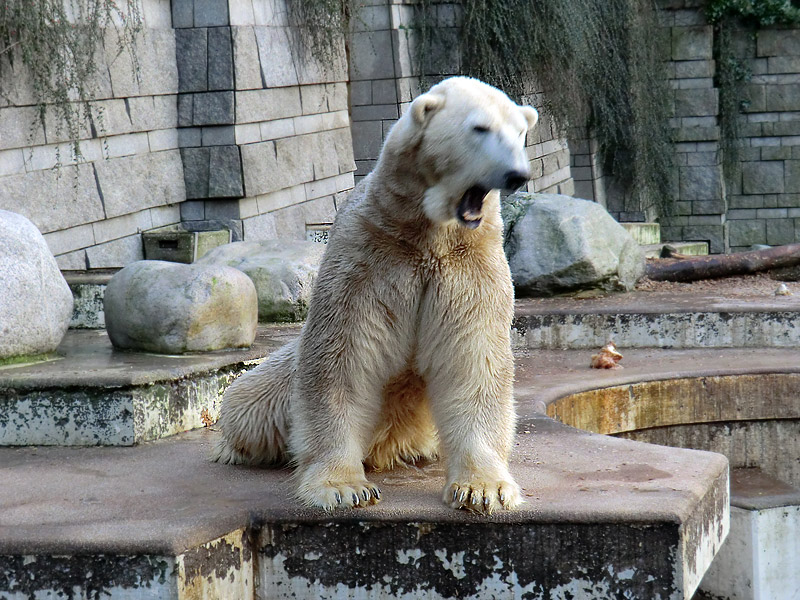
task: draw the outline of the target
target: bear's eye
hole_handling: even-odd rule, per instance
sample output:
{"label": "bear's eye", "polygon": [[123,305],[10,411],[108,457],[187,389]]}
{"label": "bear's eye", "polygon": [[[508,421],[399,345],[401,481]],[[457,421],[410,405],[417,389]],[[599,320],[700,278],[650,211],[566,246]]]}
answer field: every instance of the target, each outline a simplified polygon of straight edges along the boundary
{"label": "bear's eye", "polygon": [[473,131],[474,131],[478,133],[486,133],[490,131],[489,127],[481,125],[477,125],[473,127]]}

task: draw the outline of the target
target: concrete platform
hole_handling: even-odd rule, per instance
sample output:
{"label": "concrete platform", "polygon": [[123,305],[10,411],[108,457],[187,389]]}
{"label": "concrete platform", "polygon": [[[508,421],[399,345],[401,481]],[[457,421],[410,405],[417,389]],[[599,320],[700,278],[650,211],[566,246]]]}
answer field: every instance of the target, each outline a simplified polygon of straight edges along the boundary
{"label": "concrete platform", "polygon": [[205,409],[211,418],[217,419],[222,393],[234,378],[298,332],[298,326],[262,328],[253,347],[244,351],[225,351],[190,355],[167,355],[121,352],[113,349],[105,330],[70,330],[57,351],[57,358],[46,362],[0,366],[0,445],[131,445],[203,426],[201,415]]}
{"label": "concrete platform", "polygon": [[702,582],[702,588],[715,597],[732,598],[739,600],[795,600],[800,594],[800,505],[800,489],[768,475],[759,468],[733,469],[731,475],[731,527],[729,535]]}
{"label": "concrete platform", "polygon": [[800,296],[732,297],[706,293],[688,295],[660,292],[633,292],[597,298],[547,298],[518,300],[512,334],[514,348],[547,349],[599,348],[611,338],[621,347],[656,348],[726,348],[800,347]]}
{"label": "concrete platform", "polygon": [[[444,480],[441,464],[370,475],[385,491],[380,506],[333,516],[298,508],[290,496],[289,472],[211,465],[204,458],[217,433],[204,429],[148,443],[136,438],[136,420],[126,415],[135,447],[0,447],[0,599],[110,594],[111,598],[255,598],[255,589],[265,598],[518,598],[690,598],[728,531],[728,462],[718,454],[653,445],[573,429],[548,417],[565,397],[626,398],[640,385],[668,386],[720,377],[797,377],[800,373],[800,349],[791,347],[746,348],[630,349],[619,340],[625,369],[610,371],[588,369],[590,356],[607,338],[601,333],[575,350],[544,350],[526,342],[532,330],[519,331],[523,319],[548,318],[559,327],[558,315],[613,317],[624,324],[624,314],[659,315],[659,306],[677,315],[750,314],[752,329],[771,326],[762,315],[784,314],[782,324],[793,327],[800,304],[793,298],[768,298],[758,302],[705,297],[690,299],[645,293],[590,300],[558,299],[519,302],[517,324],[518,436],[512,466],[528,500],[521,510],[485,519],[447,509],[438,500]],[[263,329],[251,353],[219,353],[186,357],[124,354],[112,351],[100,331],[72,331],[64,349],[69,359],[0,370],[0,433],[13,401],[49,390],[51,402],[28,414],[31,435],[44,427],[40,412],[95,381],[117,394],[169,384],[191,386],[205,377],[220,377],[206,386],[211,408],[234,369],[243,369],[297,333],[296,326]],[[199,415],[200,405],[166,401],[158,415],[185,414]],[[615,412],[607,423],[639,423]],[[61,418],[74,419],[76,407],[64,403]]]}
{"label": "concrete platform", "polygon": [[512,469],[525,491],[526,503],[521,510],[484,519],[444,508],[438,498],[444,481],[441,465],[370,475],[384,490],[380,506],[334,516],[296,507],[289,491],[289,472],[223,466],[204,462],[216,432],[201,430],[130,448],[0,448],[0,564],[7,575],[0,591],[15,599],[71,586],[108,591],[115,598],[193,598],[198,589],[211,598],[251,598],[255,581],[266,598],[418,597],[445,598],[516,598],[528,592],[545,597],[610,598],[690,598],[728,530],[727,460],[717,454],[652,445],[589,433],[563,425],[542,414],[563,397],[651,381],[678,381],[709,375],[797,373],[800,369],[799,350],[624,350],[626,368],[616,371],[590,370],[588,350],[519,352],[516,389],[520,418]]}
{"label": "concrete platform", "polygon": [[[255,580],[264,598],[343,598],[372,593],[371,597],[512,598],[526,592],[573,593],[576,597],[689,598],[727,532],[727,462],[720,455],[654,446],[585,433],[540,416],[524,420],[511,467],[524,489],[527,503],[518,511],[482,518],[448,509],[439,502],[444,479],[440,464],[370,475],[382,487],[384,500],[376,507],[334,515],[298,508],[289,494],[289,472],[208,464],[204,458],[217,434],[206,429],[131,448],[0,448],[0,595],[13,600],[80,589],[111,593],[113,598],[195,598],[183,590],[201,589],[217,598],[249,598]],[[184,565],[188,561],[196,565],[190,577]]]}

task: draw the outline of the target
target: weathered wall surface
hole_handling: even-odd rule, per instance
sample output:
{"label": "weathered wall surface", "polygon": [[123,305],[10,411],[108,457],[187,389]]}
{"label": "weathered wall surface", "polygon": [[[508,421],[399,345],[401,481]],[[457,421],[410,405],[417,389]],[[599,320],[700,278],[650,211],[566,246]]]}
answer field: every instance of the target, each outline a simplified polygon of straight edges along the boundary
{"label": "weathered wall surface", "polygon": [[95,100],[91,103],[94,119],[80,140],[85,160],[75,168],[53,169],[59,158],[66,167],[71,157],[66,137],[53,125],[43,130],[35,121],[34,98],[18,61],[15,74],[0,81],[0,207],[28,216],[44,234],[62,269],[118,267],[143,257],[140,232],[182,221],[194,229],[231,228],[235,239],[305,238],[305,224],[332,221],[338,196],[352,188],[354,166],[347,108],[347,75],[343,59],[326,69],[295,46],[283,0],[142,0],[144,30],[136,47],[140,69],[137,81],[129,56],[117,54],[113,31],[106,36]]}
{"label": "weathered wall surface", "polygon": [[747,122],[743,126],[744,144],[740,174],[730,183],[728,191],[728,231],[731,250],[745,249],[754,244],[780,245],[800,241],[800,29],[775,29],[761,30],[756,37],[746,32],[738,32],[735,37],[736,53],[752,73],[747,89],[745,109]]}
{"label": "weathered wall surface", "polygon": [[[780,245],[800,241],[800,28],[765,28],[757,32],[741,30],[733,34],[734,54],[750,77],[746,85],[741,122],[743,136],[739,172],[727,181],[723,174],[723,141],[721,137],[719,89],[716,80],[715,36],[720,35],[706,20],[703,1],[695,0],[660,0],[660,20],[669,33],[668,68],[674,108],[671,121],[674,139],[676,177],[672,200],[676,209],[673,217],[661,219],[664,241],[708,241],[712,253],[747,250],[754,244]],[[612,215],[622,221],[644,220],[648,215],[630,211],[612,178],[605,176],[589,140],[572,141],[572,169],[577,195],[603,203]]]}
{"label": "weathered wall surface", "polygon": [[171,25],[169,0],[148,0],[143,3],[143,16],[146,26],[137,46],[140,68],[138,82],[127,54],[117,55],[115,34],[109,30],[100,53],[100,72],[95,100],[91,104],[94,131],[86,130],[80,145],[86,161],[76,167],[53,169],[59,159],[65,165],[69,164],[71,154],[67,139],[52,120],[44,131],[36,122],[35,101],[25,73],[17,60],[13,77],[3,77],[0,98],[0,208],[22,213],[42,231],[62,270],[118,266],[142,257],[140,231],[179,222],[178,203],[186,197],[181,174],[181,160],[175,127],[178,79],[175,61],[175,37]]}
{"label": "weathered wall surface", "polygon": [[707,240],[712,253],[724,252],[728,246],[726,231],[726,213],[727,205],[722,170],[719,118],[719,92],[714,83],[715,65],[713,58],[714,32],[696,1],[673,1],[661,12],[662,24],[670,29],[670,61],[669,66],[674,104],[672,121],[677,175],[674,192],[676,215],[663,220],[662,237],[666,240]]}
{"label": "weathered wall surface", "polygon": [[[382,143],[392,125],[421,91],[418,49],[418,24],[415,19],[416,4],[401,0],[366,0],[353,21],[349,68],[352,111],[352,130],[357,180],[370,172],[377,160]],[[527,143],[533,177],[527,191],[560,193],[570,195],[574,192],[569,165],[569,151],[566,141],[557,131],[551,117],[542,111],[543,99],[539,90],[527,100],[540,110],[540,121],[528,137]],[[429,85],[446,75],[458,73],[460,69],[458,46],[460,6],[457,2],[435,4],[433,43],[428,51],[425,84]]]}
{"label": "weathered wall surface", "polygon": [[336,61],[326,66],[313,59],[310,53],[297,44],[297,30],[290,28],[285,0],[229,0],[233,46],[236,121],[235,142],[241,152],[245,197],[238,201],[238,218],[242,219],[244,239],[258,240],[282,237],[305,239],[305,224],[332,222],[337,203],[348,190],[352,189],[354,166],[348,114],[347,72],[343,44]]}

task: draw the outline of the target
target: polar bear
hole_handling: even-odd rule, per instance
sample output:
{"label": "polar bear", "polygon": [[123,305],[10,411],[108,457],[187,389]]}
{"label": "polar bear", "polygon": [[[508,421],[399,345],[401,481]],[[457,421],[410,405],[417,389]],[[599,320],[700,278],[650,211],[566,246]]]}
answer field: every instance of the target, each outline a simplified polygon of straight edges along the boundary
{"label": "polar bear", "polygon": [[534,107],[516,105],[502,92],[473,78],[457,77],[444,80],[414,100],[387,137],[375,169],[358,185],[337,215],[315,285],[306,322],[299,337],[233,383],[224,396],[220,420],[222,435],[211,459],[227,463],[294,465],[297,496],[304,504],[329,510],[370,505],[382,499],[380,489],[365,478],[365,466],[379,470],[438,457],[440,445],[448,465],[443,500],[450,506],[487,514],[501,507],[511,509],[522,502],[520,491],[507,467],[516,421],[512,391],[514,367],[509,338],[514,299],[510,271],[503,252],[499,191],[519,189],[530,177],[524,137],[539,117]]}

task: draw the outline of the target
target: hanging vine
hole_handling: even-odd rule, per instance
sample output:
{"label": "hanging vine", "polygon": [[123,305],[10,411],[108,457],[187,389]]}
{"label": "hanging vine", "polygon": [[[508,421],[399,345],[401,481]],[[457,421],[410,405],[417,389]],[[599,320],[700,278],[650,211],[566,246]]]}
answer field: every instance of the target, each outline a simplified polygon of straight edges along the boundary
{"label": "hanging vine", "polygon": [[[440,75],[464,74],[488,81],[519,101],[532,92],[546,90],[546,108],[564,132],[573,127],[586,127],[598,142],[605,171],[625,185],[628,194],[642,211],[653,208],[662,215],[672,212],[673,148],[668,118],[670,94],[665,68],[668,29],[659,26],[653,0],[417,0],[415,31],[418,67],[425,87],[427,77],[434,81]],[[354,11],[353,0],[290,0],[300,21],[307,23],[313,45],[323,48],[347,31],[347,20]],[[453,6],[460,12],[459,61],[458,73],[444,73],[436,63],[437,52],[448,43],[437,43],[442,9]],[[319,29],[310,26],[319,22]]]}
{"label": "hanging vine", "polygon": [[[136,38],[141,31],[142,21],[138,0],[129,0],[122,9],[115,0],[0,0],[0,81],[9,81],[20,66],[27,73],[35,101],[36,121],[32,126],[46,131],[48,125],[55,126],[57,134],[65,134],[70,141],[72,160],[76,162],[82,159],[80,144],[82,133],[93,125],[89,103],[95,92],[99,69],[98,50],[102,48],[106,31],[110,26],[117,30],[117,53],[128,52],[134,73],[138,78],[138,66],[134,49]],[[5,98],[6,103],[13,104],[13,99]],[[47,120],[48,112],[56,118]]]}
{"label": "hanging vine", "polygon": [[734,32],[738,30],[755,37],[759,28],[776,25],[794,25],[800,23],[800,9],[788,0],[711,0],[706,7],[707,20],[715,27],[714,44],[714,58],[716,62],[715,87],[719,89],[719,121],[724,174],[727,181],[732,182],[739,172],[742,143],[742,114],[748,106],[746,86],[752,75],[744,59],[736,55],[733,39]]}

